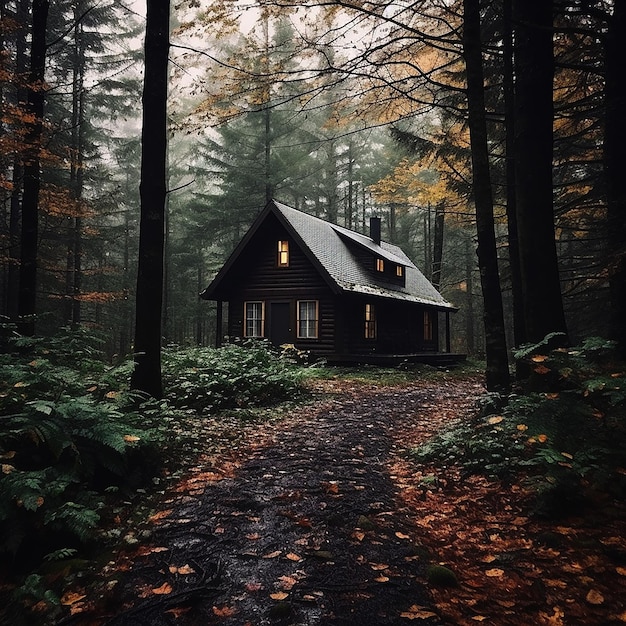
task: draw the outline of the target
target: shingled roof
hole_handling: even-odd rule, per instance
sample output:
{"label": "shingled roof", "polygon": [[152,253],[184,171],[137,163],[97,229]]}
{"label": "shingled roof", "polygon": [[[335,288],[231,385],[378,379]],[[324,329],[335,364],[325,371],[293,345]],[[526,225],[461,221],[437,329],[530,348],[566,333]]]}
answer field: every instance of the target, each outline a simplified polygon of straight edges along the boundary
{"label": "shingled roof", "polygon": [[[348,292],[425,304],[444,310],[455,310],[454,306],[447,302],[399,247],[382,241],[378,244],[369,237],[323,220],[276,201],[271,201],[257,219],[242,241],[213,281],[201,295],[208,299],[232,263],[268,213],[273,213],[285,227],[320,271],[335,293]],[[353,253],[350,244],[363,248],[373,255],[403,266],[405,270],[405,286],[380,282],[361,264]]]}

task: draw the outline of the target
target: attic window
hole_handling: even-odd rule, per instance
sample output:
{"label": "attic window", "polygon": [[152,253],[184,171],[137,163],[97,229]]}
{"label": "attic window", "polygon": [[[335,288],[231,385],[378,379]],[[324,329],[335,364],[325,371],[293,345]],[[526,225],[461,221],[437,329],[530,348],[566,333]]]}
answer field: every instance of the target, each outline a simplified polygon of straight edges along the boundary
{"label": "attic window", "polygon": [[286,240],[278,240],[277,263],[278,267],[289,267],[289,242]]}
{"label": "attic window", "polygon": [[376,261],[376,270],[379,272],[384,272],[384,260],[381,258],[377,258]]}
{"label": "attic window", "polygon": [[376,318],[376,314],[374,305],[367,303],[365,306],[365,331],[364,335],[366,339],[376,339],[377,329]]}
{"label": "attic window", "polygon": [[396,276],[400,278],[403,277],[404,273],[404,267],[401,265],[397,265],[396,268]]}

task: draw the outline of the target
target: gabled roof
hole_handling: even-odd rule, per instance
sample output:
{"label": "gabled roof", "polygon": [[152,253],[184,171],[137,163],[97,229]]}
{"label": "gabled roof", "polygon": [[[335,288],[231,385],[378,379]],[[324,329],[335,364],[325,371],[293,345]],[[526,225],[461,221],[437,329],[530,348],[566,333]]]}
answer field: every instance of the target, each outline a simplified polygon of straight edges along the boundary
{"label": "gabled roof", "polygon": [[[268,214],[273,213],[290,233],[336,293],[356,293],[430,305],[440,309],[455,309],[441,295],[399,247],[385,242],[375,243],[370,237],[347,229],[295,209],[276,201],[270,201],[212,282],[200,296],[209,299],[242,250]],[[373,255],[405,267],[405,286],[400,286],[376,281],[372,273],[362,266],[351,251],[349,243],[359,246]]]}

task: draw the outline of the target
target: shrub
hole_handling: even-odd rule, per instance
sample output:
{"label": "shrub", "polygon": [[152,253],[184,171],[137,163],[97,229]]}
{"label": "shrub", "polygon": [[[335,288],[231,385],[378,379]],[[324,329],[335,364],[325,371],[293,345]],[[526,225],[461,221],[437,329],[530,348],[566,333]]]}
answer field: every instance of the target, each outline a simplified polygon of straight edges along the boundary
{"label": "shrub", "polygon": [[549,336],[544,342],[521,348],[515,356],[524,362],[530,374],[523,389],[505,399],[488,397],[481,412],[471,421],[451,428],[411,453],[416,460],[429,463],[460,464],[465,472],[486,474],[493,477],[503,478],[522,471],[529,474],[538,494],[538,512],[548,515],[567,512],[580,505],[583,492],[592,489],[610,490],[621,497],[626,496],[626,484],[619,470],[626,462],[626,424],[623,419],[626,397],[626,378],[622,365],[614,361],[612,343],[596,338],[588,339],[576,348],[548,350]]}
{"label": "shrub", "polygon": [[164,379],[167,401],[176,408],[194,409],[200,412],[215,413],[225,409],[266,406],[297,397],[300,392],[301,370],[288,360],[280,358],[266,341],[249,341],[238,344],[229,344],[219,349],[201,348],[182,350],[169,350],[164,353]]}

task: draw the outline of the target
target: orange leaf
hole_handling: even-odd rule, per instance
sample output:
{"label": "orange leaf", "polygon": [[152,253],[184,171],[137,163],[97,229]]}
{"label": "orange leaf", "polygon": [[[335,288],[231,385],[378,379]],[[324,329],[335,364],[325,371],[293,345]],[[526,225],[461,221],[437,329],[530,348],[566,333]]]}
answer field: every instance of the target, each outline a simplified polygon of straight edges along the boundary
{"label": "orange leaf", "polygon": [[165,582],[164,584],[159,587],[155,588],[152,589],[152,593],[156,595],[166,595],[171,593],[173,589],[171,585],[169,583]]}
{"label": "orange leaf", "polygon": [[233,607],[225,606],[221,607],[213,606],[212,610],[215,615],[219,617],[231,617],[236,613],[236,609],[232,608]]}
{"label": "orange leaf", "polygon": [[270,598],[279,601],[286,599],[289,595],[288,593],[284,592],[275,592],[270,594]]}
{"label": "orange leaf", "polygon": [[382,575],[380,576],[379,576],[374,579],[376,582],[383,583],[387,582],[390,580],[389,577]]}
{"label": "orange leaf", "polygon": [[502,422],[505,419],[501,416],[491,416],[487,421],[489,424],[494,425]]}
{"label": "orange leaf", "polygon": [[380,571],[385,570],[389,568],[389,565],[385,564],[370,563],[370,567],[375,571]]}
{"label": "orange leaf", "polygon": [[281,555],[283,553],[279,550],[277,550],[275,551],[262,556],[262,558],[266,559],[270,559],[275,558]]}
{"label": "orange leaf", "polygon": [[591,589],[586,596],[586,600],[589,604],[596,605],[600,605],[604,603],[604,598],[601,593],[596,590]]}
{"label": "orange leaf", "polygon": [[549,373],[551,370],[543,365],[539,365],[534,368],[534,370],[536,373],[541,375]]}
{"label": "orange leaf", "polygon": [[140,437],[133,435],[124,435],[124,441],[132,443],[140,440]]}
{"label": "orange leaf", "polygon": [[400,539],[410,539],[410,536],[404,533],[397,531],[399,532],[395,532],[395,536]]}
{"label": "orange leaf", "polygon": [[544,443],[548,441],[548,436],[544,434],[541,434],[537,436],[537,440],[541,443]]}
{"label": "orange leaf", "polygon": [[190,606],[186,606],[188,607],[176,607],[166,610],[165,613],[173,615],[175,618],[179,618],[190,611],[192,607]]}
{"label": "orange leaf", "polygon": [[62,595],[60,600],[62,605],[66,606],[70,606],[78,602],[86,597],[86,595],[72,592],[68,592]]}
{"label": "orange leaf", "polygon": [[494,569],[490,569],[485,572],[486,576],[491,577],[500,577],[504,575],[504,570],[497,568],[492,568]]}
{"label": "orange leaf", "polygon": [[418,605],[413,605],[406,611],[401,613],[400,617],[412,620],[419,619],[428,619],[432,617],[438,617],[435,613]]}
{"label": "orange leaf", "polygon": [[545,362],[548,358],[549,357],[545,355],[541,355],[537,354],[539,355],[534,355],[531,357],[531,361],[538,363]]}
{"label": "orange leaf", "polygon": [[303,560],[302,557],[294,553],[288,553],[286,556],[286,558],[290,560],[295,562],[299,562]]}

